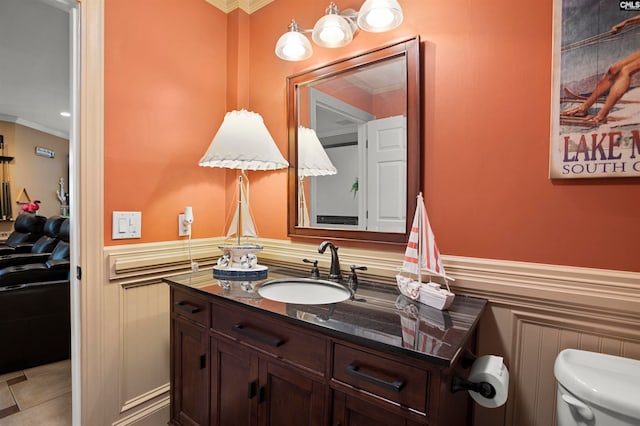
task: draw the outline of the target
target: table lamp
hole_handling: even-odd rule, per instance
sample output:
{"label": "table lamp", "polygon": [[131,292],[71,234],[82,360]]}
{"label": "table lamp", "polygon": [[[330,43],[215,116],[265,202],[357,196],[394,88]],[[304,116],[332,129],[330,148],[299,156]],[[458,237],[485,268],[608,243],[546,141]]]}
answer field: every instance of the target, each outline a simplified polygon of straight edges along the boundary
{"label": "table lamp", "polygon": [[248,237],[258,238],[249,207],[249,182],[245,170],[274,170],[288,167],[288,163],[283,157],[266,127],[260,115],[243,109],[229,112],[225,116],[223,122],[206,152],[199,162],[199,166],[237,169],[241,171],[238,178],[238,199],[234,214],[226,235],[227,239],[235,236],[235,242],[218,247],[224,252],[213,271],[214,277],[221,278],[260,279],[266,278],[268,268],[257,263],[256,253],[262,249],[261,245],[249,242]]}
{"label": "table lamp", "polygon": [[300,126],[298,128],[298,226],[310,226],[309,215],[304,186],[304,181],[306,177],[313,176],[324,176],[337,174],[337,170],[332,163],[313,129]]}

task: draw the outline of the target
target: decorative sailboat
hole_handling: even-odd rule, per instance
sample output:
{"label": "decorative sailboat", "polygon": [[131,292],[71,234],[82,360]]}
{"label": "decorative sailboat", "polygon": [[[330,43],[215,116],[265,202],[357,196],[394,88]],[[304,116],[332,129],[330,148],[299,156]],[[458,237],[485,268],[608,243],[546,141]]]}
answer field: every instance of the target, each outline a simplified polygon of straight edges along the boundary
{"label": "decorative sailboat", "polygon": [[248,180],[243,170],[238,181],[238,203],[227,232],[226,237],[230,240],[235,236],[235,242],[219,246],[223,253],[219,258],[213,269],[214,278],[228,278],[261,279],[267,277],[268,267],[258,264],[257,253],[263,249],[261,245],[249,242],[248,238],[257,238],[255,227],[249,208]]}
{"label": "decorative sailboat", "polygon": [[[396,277],[398,288],[402,294],[423,304],[442,310],[446,310],[454,300],[455,296],[451,291],[447,280],[453,280],[446,276],[432,230],[427,216],[422,193],[417,195],[417,204],[411,230],[400,273]],[[439,284],[431,281],[431,276],[438,276],[444,279],[446,289]],[[422,283],[423,270],[429,277],[429,282]],[[403,275],[404,271],[409,276]]]}

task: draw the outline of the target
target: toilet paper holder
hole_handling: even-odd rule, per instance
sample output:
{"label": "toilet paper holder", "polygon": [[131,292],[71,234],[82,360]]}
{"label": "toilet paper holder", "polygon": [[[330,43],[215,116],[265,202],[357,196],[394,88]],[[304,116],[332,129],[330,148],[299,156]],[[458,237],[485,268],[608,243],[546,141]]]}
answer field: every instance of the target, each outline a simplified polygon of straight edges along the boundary
{"label": "toilet paper holder", "polygon": [[[488,399],[494,398],[496,394],[496,391],[494,386],[487,382],[472,382],[457,375],[454,375],[452,379],[451,388],[452,393],[469,390],[476,392]],[[460,365],[465,369],[469,369],[477,358],[478,357],[468,350],[466,350],[461,356]]]}
{"label": "toilet paper holder", "polygon": [[472,382],[462,378],[458,375],[454,375],[452,379],[451,388],[451,392],[454,393],[459,391],[470,390],[478,393],[484,397],[490,399],[495,397],[496,393],[494,386],[489,383],[485,382]]}

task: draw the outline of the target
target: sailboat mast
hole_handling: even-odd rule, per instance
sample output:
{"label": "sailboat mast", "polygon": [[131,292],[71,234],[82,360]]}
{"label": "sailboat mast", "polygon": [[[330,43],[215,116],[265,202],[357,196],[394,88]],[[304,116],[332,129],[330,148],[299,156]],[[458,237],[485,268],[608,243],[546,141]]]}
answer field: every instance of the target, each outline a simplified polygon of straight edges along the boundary
{"label": "sailboat mast", "polygon": [[424,212],[422,208],[420,207],[422,202],[422,196],[420,192],[418,196],[418,201],[417,208],[419,209],[418,232],[418,263],[417,261],[418,269],[418,283],[422,284],[421,276],[421,272],[424,265],[422,263],[423,255],[422,255],[424,248],[423,230]]}
{"label": "sailboat mast", "polygon": [[237,229],[237,244],[240,245],[242,226],[241,228],[242,218],[242,189],[243,181],[242,176],[244,172],[243,170],[239,176],[238,193],[238,217],[236,225]]}

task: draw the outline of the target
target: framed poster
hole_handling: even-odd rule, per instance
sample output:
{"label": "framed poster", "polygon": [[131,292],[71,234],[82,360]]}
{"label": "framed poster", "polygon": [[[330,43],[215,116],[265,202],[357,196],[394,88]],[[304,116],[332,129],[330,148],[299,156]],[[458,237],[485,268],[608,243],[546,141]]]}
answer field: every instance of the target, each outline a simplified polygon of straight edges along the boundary
{"label": "framed poster", "polygon": [[640,1],[584,0],[554,0],[554,39],[552,109],[550,153],[550,178],[640,177]]}

